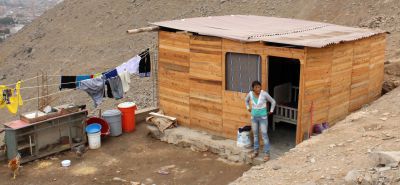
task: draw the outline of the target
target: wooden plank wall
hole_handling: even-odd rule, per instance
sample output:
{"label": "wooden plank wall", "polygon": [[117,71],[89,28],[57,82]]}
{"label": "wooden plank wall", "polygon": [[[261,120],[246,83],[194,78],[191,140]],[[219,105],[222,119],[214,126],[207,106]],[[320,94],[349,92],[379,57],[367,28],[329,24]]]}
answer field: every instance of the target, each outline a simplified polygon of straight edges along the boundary
{"label": "wooden plank wall", "polygon": [[190,116],[190,121],[191,127],[198,128],[218,134],[220,134],[222,129],[222,78],[221,47],[221,39],[216,37],[196,36],[191,36],[190,41]]}
{"label": "wooden plank wall", "polygon": [[349,110],[349,106],[350,90],[352,70],[353,56],[353,51],[354,43],[348,43],[340,44],[334,46],[333,51],[332,65],[331,72],[330,97],[329,95],[329,113],[328,122],[333,123],[344,118],[348,114]]}
{"label": "wooden plank wall", "polygon": [[251,117],[249,112],[246,109],[244,101],[246,96],[246,93],[235,92],[229,91],[224,91],[223,96],[223,130],[222,135],[225,137],[234,139],[235,137],[236,139],[236,132],[238,128],[247,125],[251,125],[250,120]]}
{"label": "wooden plank wall", "polygon": [[[301,122],[297,128],[302,130],[298,132],[296,139],[297,143],[301,142],[305,138],[309,135],[308,131],[310,130],[311,116],[313,122],[325,122],[328,120],[329,112],[329,100],[331,80],[331,72],[334,49],[333,47],[328,47],[324,48],[306,48],[306,64],[301,66],[305,69],[303,69],[303,76],[301,84],[303,84],[303,90],[299,96],[303,98],[302,100],[301,115]],[[311,106],[312,108],[312,115],[311,112]]]}
{"label": "wooden plank wall", "polygon": [[300,125],[302,130],[298,132],[297,143],[301,142],[311,125],[310,114],[311,101],[314,105],[313,118],[313,124],[327,122],[331,125],[347,116],[351,112],[360,108],[364,105],[374,100],[380,96],[383,82],[386,38],[385,33],[371,37],[356,41],[343,43],[319,49],[315,48],[306,48],[306,62],[303,73],[304,92],[301,92],[299,96],[304,98],[302,104],[302,113]]}
{"label": "wooden plank wall", "polygon": [[190,59],[189,36],[182,33],[173,33],[161,31],[159,33],[159,72],[158,76],[159,86],[159,98],[160,108],[164,110],[166,114],[179,118],[179,124],[186,126],[190,126],[189,98],[190,86],[189,75]]}
{"label": "wooden plank wall", "polygon": [[236,130],[240,127],[246,125],[250,125],[250,114],[246,109],[244,100],[247,94],[248,93],[244,93],[229,91],[225,90],[225,61],[226,53],[230,52],[251,54],[255,54],[261,56],[262,72],[262,79],[261,81],[263,89],[267,89],[268,83],[268,75],[267,56],[274,56],[298,59],[304,61],[305,53],[303,49],[286,48],[282,48],[270,46],[267,46],[262,43],[246,43],[223,39],[222,42],[222,69],[223,74],[222,77],[223,87],[222,91],[223,97],[223,136],[234,139],[236,136]]}
{"label": "wooden plank wall", "polygon": [[370,79],[369,84],[369,100],[370,102],[375,100],[380,97],[382,91],[382,87],[384,78],[384,66],[385,58],[386,40],[386,36],[385,34],[381,34],[371,38],[371,49],[369,53],[370,53],[370,70],[369,75]]}
{"label": "wooden plank wall", "polygon": [[380,96],[382,87],[384,71],[385,52],[386,40],[386,34],[380,34],[378,35],[354,42],[354,54],[352,74],[351,94],[350,99],[350,111],[356,110],[360,108],[364,105],[374,100]]}
{"label": "wooden plank wall", "polygon": [[[222,70],[223,74],[223,84],[222,88],[223,100],[223,136],[225,137],[234,139],[236,136],[236,132],[238,128],[247,125],[251,125],[250,121],[251,115],[246,109],[245,104],[245,98],[248,93],[244,93],[224,90],[226,86],[225,75],[225,70]],[[264,53],[265,46],[261,43],[243,43],[230,40],[226,39],[223,39],[222,44],[222,49],[223,53],[222,56],[222,69],[226,69],[225,68],[226,53],[231,52],[240,53],[255,54],[261,56],[262,73],[262,79],[261,81],[263,89],[266,89],[267,83],[266,68],[267,70]]]}
{"label": "wooden plank wall", "polygon": [[351,91],[350,102],[350,112],[354,111],[362,107],[362,105],[369,103],[369,80],[370,50],[370,39],[364,39],[354,42],[354,47],[352,75]]}
{"label": "wooden plank wall", "polygon": [[262,88],[267,89],[267,56],[273,56],[299,59],[301,63],[299,114],[300,112],[296,141],[300,143],[311,128],[311,104],[313,104],[313,123],[329,122],[333,123],[345,117],[348,113],[357,109],[380,96],[383,79],[383,68],[385,53],[386,34],[382,34],[357,41],[343,43],[323,48],[313,48],[299,49],[268,46],[261,43],[245,43],[212,37],[202,36],[194,36],[183,33],[175,33],[159,31],[159,92],[160,106],[167,114],[177,117],[180,124],[212,132],[218,135],[235,139],[237,127],[250,124],[250,115],[247,111],[244,104],[245,93],[225,91],[225,56],[227,52],[254,54],[260,55],[262,60]]}

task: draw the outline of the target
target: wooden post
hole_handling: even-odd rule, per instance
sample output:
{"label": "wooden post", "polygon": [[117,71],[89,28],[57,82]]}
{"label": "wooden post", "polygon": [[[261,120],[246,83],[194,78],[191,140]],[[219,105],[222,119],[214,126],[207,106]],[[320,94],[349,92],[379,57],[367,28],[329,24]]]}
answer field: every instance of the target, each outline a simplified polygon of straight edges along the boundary
{"label": "wooden post", "polygon": [[37,93],[39,93],[38,98],[39,103],[38,106],[38,110],[42,109],[48,105],[50,104],[50,98],[48,96],[49,92],[48,87],[48,77],[47,72],[41,71],[42,75],[41,76],[41,83],[38,88],[40,87],[42,89]]}
{"label": "wooden post", "polygon": [[[39,99],[40,95],[39,80],[39,72],[37,72],[37,110],[39,110],[40,104],[40,99],[39,101],[40,97]],[[37,111],[35,117],[38,117],[38,113]]]}
{"label": "wooden post", "polygon": [[311,137],[313,130],[313,119],[314,105],[314,101],[311,102],[310,113],[310,126],[308,132],[308,138],[312,138]]}
{"label": "wooden post", "polygon": [[[153,58],[151,64],[151,69],[152,73],[151,71],[152,85],[152,94],[153,92],[152,101],[153,107],[157,107],[157,104],[155,99],[156,95],[155,96],[156,91],[156,87],[155,74],[156,74],[155,67],[156,64],[155,63],[157,59],[156,57],[156,53],[154,51],[153,55]],[[157,50],[153,50],[155,51]]]}

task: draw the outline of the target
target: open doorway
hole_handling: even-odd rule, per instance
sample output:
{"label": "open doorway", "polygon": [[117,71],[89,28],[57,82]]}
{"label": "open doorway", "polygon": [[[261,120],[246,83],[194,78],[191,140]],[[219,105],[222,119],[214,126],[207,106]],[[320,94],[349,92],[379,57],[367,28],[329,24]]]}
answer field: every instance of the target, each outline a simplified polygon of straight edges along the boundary
{"label": "open doorway", "polygon": [[300,71],[300,61],[296,59],[269,56],[267,61],[268,65],[268,91],[270,94],[277,102],[274,113],[269,119],[270,126],[269,133],[271,147],[271,151],[277,155],[280,155],[292,148],[294,148],[296,144],[296,138],[297,116],[299,91]]}

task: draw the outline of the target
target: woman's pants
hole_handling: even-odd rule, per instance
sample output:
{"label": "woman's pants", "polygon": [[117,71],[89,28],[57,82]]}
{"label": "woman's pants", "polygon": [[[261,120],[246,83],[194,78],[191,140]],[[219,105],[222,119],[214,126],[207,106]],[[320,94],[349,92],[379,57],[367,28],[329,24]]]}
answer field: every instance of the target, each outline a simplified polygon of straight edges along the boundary
{"label": "woman's pants", "polygon": [[269,156],[270,152],[270,145],[268,135],[267,133],[268,129],[268,121],[267,116],[262,116],[264,117],[252,117],[251,121],[252,123],[252,129],[254,137],[254,151],[257,152],[258,152],[259,146],[259,129],[261,130],[264,146],[264,153],[268,154]]}

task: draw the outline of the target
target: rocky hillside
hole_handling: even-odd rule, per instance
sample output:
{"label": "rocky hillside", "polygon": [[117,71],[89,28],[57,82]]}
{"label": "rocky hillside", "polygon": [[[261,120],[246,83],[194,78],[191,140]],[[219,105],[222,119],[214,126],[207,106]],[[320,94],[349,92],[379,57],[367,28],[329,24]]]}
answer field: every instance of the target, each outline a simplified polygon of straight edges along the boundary
{"label": "rocky hillside", "polygon": [[[124,32],[128,29],[147,26],[149,22],[191,17],[234,14],[248,14],[283,17],[303,19],[326,22],[344,25],[384,29],[390,32],[388,43],[388,60],[386,80],[388,90],[400,83],[399,70],[400,66],[399,61],[400,49],[396,46],[400,45],[400,1],[394,0],[386,0],[378,1],[372,0],[332,1],[310,0],[270,0],[266,1],[226,0],[203,1],[189,0],[184,3],[180,0],[159,1],[153,0],[67,0],[47,12],[4,43],[0,45],[0,84],[10,84],[19,79],[24,79],[35,76],[40,70],[52,75],[67,74],[84,74],[104,71],[123,62],[135,54],[148,47],[156,49],[157,37],[156,33],[145,33],[134,35],[128,35]],[[122,101],[133,100],[141,107],[151,106],[153,99],[153,78],[143,79],[135,78],[132,84],[133,90]],[[61,94],[54,99],[55,104],[70,102],[81,103],[91,102],[89,97],[85,93],[77,91]],[[36,96],[36,89],[23,90],[24,99]],[[0,110],[1,122],[14,118],[4,110]],[[36,107],[37,101],[30,101],[23,107],[22,112]],[[112,100],[107,100],[104,106],[114,105],[119,102]],[[31,81],[24,84],[24,86],[34,86],[37,81]],[[53,86],[49,88],[50,93],[58,91],[57,87]],[[49,83],[58,83],[58,77],[53,77]]]}
{"label": "rocky hillside", "polygon": [[[371,105],[360,110],[350,115],[344,120],[340,122],[322,134],[303,142],[276,160],[251,168],[249,171],[245,172],[243,176],[231,184],[234,185],[287,185],[291,184],[302,185],[340,184],[353,185],[396,185],[400,184],[400,112],[400,87],[388,93]],[[392,158],[381,157],[378,153],[386,153],[388,152],[397,152]]]}

